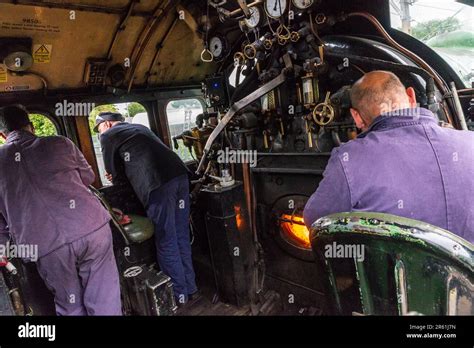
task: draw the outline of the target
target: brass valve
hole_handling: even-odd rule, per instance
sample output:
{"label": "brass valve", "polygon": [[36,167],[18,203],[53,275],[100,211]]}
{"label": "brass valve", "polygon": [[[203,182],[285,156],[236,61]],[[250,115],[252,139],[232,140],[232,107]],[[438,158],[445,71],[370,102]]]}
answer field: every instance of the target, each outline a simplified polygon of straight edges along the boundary
{"label": "brass valve", "polygon": [[325,101],[315,106],[312,113],[313,119],[318,125],[323,126],[327,125],[328,124],[333,121],[335,113],[334,110],[333,106],[330,104],[329,100],[330,92],[327,92],[326,96]]}
{"label": "brass valve", "polygon": [[298,32],[294,31],[290,34],[290,39],[292,42],[296,42],[299,41],[300,37],[300,34]]}
{"label": "brass valve", "polygon": [[283,46],[284,45],[286,44],[288,40],[282,37],[278,37],[278,43]]}
{"label": "brass valve", "polygon": [[270,39],[265,39],[263,43],[264,47],[266,50],[270,50],[271,49],[273,45],[273,41]]}
{"label": "brass valve", "polygon": [[237,65],[241,65],[244,61],[245,63],[245,55],[241,52],[236,52],[234,55],[234,64]]}
{"label": "brass valve", "polygon": [[276,33],[278,37],[286,40],[290,39],[291,34],[289,30],[285,25],[282,24],[277,28]]}
{"label": "brass valve", "polygon": [[244,54],[247,59],[254,59],[256,56],[257,55],[257,51],[254,45],[253,44],[249,44],[245,46],[244,50]]}

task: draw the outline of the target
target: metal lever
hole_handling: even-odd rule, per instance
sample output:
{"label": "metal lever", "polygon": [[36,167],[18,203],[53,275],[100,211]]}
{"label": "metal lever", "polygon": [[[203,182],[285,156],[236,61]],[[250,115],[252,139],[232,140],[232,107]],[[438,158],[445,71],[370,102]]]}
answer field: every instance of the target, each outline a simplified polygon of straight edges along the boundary
{"label": "metal lever", "polygon": [[213,143],[221,132],[233,118],[235,114],[250,104],[269,92],[282,84],[286,79],[287,68],[288,69],[292,68],[291,63],[291,59],[288,54],[285,54],[283,58],[285,63],[285,67],[279,75],[256,90],[232,105],[225,115],[220,121],[217,126],[210,135],[205,145],[203,152],[203,156],[195,173],[199,175],[201,171],[207,156]]}

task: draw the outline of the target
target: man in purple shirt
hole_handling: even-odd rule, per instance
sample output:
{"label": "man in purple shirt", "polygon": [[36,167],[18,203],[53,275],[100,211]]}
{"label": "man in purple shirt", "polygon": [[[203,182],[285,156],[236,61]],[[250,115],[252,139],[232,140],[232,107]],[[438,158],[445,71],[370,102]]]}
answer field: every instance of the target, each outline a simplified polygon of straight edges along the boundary
{"label": "man in purple shirt", "polygon": [[39,138],[35,135],[26,110],[18,106],[8,106],[0,109],[0,134],[7,142],[0,147],[0,244],[3,250],[8,250],[9,237],[16,246],[26,246],[25,250],[33,250],[37,247],[37,255],[19,255],[24,259],[37,262],[38,272],[54,295],[57,315],[122,315],[118,272],[112,246],[112,237],[109,225],[110,215],[88,189],[88,185],[93,183],[95,174],[77,147],[68,138],[57,136]]}
{"label": "man in purple shirt", "polygon": [[316,191],[307,202],[304,212],[305,223],[309,228],[319,217],[340,212],[362,211],[387,213],[423,221],[448,230],[471,242],[474,242],[474,133],[447,128],[440,127],[436,118],[429,110],[416,107],[416,100],[413,88],[406,89],[394,74],[384,71],[374,71],[364,75],[351,89],[352,115],[358,128],[364,130],[358,137],[334,149],[321,181]]}

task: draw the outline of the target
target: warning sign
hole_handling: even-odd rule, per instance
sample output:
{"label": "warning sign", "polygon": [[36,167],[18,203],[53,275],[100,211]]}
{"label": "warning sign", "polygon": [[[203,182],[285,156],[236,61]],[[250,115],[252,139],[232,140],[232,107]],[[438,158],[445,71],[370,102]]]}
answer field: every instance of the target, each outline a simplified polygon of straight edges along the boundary
{"label": "warning sign", "polygon": [[37,44],[33,45],[33,55],[34,63],[50,63],[52,49],[52,45],[44,44]]}
{"label": "warning sign", "polygon": [[0,64],[0,83],[4,83],[7,82],[7,70],[5,66],[5,65]]}

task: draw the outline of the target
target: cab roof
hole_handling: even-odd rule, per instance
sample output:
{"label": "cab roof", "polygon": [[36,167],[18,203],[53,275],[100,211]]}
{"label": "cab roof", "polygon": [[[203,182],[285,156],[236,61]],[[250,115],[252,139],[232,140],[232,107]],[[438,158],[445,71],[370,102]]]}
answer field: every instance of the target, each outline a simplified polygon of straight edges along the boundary
{"label": "cab roof", "polygon": [[[198,31],[192,29],[201,19],[196,6],[190,5],[183,6],[181,1],[171,0],[147,0],[143,1],[127,0],[80,0],[10,1],[0,0],[0,51],[13,47],[24,39],[31,41],[31,50],[34,60],[33,66],[26,71],[36,75],[24,74],[15,76],[0,70],[0,93],[24,90],[37,90],[43,88],[42,76],[49,90],[83,88],[86,84],[84,77],[87,59],[110,59],[109,67],[115,64],[126,65],[126,58],[130,59],[131,68],[126,69],[126,86],[131,79],[134,86],[149,85],[153,86],[195,84],[200,82],[215,66],[201,62],[200,55],[203,48],[203,40]],[[179,16],[184,13],[186,20],[180,20]],[[137,59],[140,49],[143,53]],[[149,38],[145,40],[149,31]],[[136,70],[132,73],[135,64]]]}

